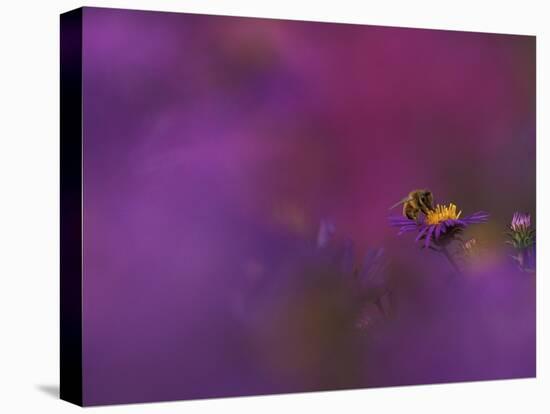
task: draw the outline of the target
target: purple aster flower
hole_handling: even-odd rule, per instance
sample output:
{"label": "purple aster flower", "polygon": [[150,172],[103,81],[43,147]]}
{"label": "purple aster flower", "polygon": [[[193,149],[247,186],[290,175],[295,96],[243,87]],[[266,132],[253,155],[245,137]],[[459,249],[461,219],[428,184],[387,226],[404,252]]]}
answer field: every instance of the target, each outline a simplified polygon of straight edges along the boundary
{"label": "purple aster flower", "polygon": [[418,231],[415,241],[417,242],[422,241],[424,249],[435,246],[444,246],[454,239],[453,238],[464,230],[468,225],[486,222],[489,217],[488,213],[480,211],[461,218],[461,211],[457,211],[456,205],[451,203],[447,206],[437,205],[435,209],[429,212],[426,216],[421,216],[415,221],[402,216],[396,217],[390,217],[390,224],[395,227],[399,227],[399,235],[408,232]]}
{"label": "purple aster flower", "polygon": [[457,211],[457,206],[451,203],[448,205],[438,205],[432,210],[425,215],[421,215],[417,220],[412,220],[405,217],[390,217],[390,225],[399,228],[399,235],[408,232],[418,232],[414,242],[421,242],[423,248],[430,248],[444,254],[452,265],[457,271],[461,271],[446,248],[448,244],[457,239],[459,234],[468,226],[474,224],[483,223],[487,221],[489,217],[488,213],[480,211],[467,216],[461,217],[461,211]]}
{"label": "purple aster flower", "polygon": [[320,259],[328,261],[329,266],[333,266],[349,283],[354,295],[355,299],[367,306],[372,304],[384,316],[388,314],[391,303],[389,298],[390,292],[386,278],[387,261],[384,253],[384,249],[378,248],[367,249],[362,260],[359,264],[356,260],[355,243],[348,238],[336,243],[334,237],[337,228],[331,220],[323,219],[320,223],[317,235],[317,250],[320,254]]}

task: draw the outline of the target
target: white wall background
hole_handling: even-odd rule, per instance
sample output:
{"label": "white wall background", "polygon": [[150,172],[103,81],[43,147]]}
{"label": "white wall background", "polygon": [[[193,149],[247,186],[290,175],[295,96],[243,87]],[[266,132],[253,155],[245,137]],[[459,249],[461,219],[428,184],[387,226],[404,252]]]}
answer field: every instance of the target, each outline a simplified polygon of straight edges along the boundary
{"label": "white wall background", "polygon": [[[59,158],[58,149],[58,87],[58,14],[83,5],[80,1],[54,0],[33,2],[12,0],[3,3],[0,12],[0,399],[0,413],[56,413],[74,412],[80,409],[54,397],[58,389],[58,268],[58,191]],[[317,412],[362,412],[482,413],[550,412],[548,316],[549,258],[541,253],[549,248],[550,219],[545,210],[549,204],[550,145],[547,140],[549,132],[550,14],[545,9],[545,1],[467,0],[452,1],[436,0],[368,1],[272,0],[268,2],[237,0],[113,0],[107,1],[91,0],[84,5],[193,12],[414,27],[529,34],[537,34],[538,136],[538,245],[539,251],[538,292],[538,379],[321,393],[91,408],[86,411],[166,413],[171,412],[203,413],[232,412],[246,413]]]}

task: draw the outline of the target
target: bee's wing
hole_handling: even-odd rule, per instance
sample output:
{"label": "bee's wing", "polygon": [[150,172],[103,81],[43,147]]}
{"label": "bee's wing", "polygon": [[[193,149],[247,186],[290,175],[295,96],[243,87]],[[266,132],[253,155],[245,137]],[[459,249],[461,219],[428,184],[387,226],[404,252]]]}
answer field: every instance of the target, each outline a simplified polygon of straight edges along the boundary
{"label": "bee's wing", "polygon": [[401,205],[409,200],[409,197],[406,197],[404,198],[389,208],[389,210],[391,210],[400,205]]}

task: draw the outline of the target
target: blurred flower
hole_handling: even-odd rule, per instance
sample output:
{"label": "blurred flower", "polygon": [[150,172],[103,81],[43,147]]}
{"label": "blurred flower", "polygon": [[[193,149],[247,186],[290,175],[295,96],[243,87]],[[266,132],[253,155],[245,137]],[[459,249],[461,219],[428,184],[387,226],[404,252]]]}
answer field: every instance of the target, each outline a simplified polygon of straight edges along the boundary
{"label": "blurred flower", "polygon": [[456,205],[452,204],[447,205],[437,205],[435,209],[430,211],[426,215],[422,215],[415,221],[402,216],[396,217],[390,217],[390,226],[399,227],[399,235],[406,232],[417,231],[418,233],[415,242],[423,241],[423,248],[446,246],[449,243],[469,225],[481,223],[488,221],[489,214],[485,212],[480,211],[461,218],[461,211],[457,211]]}
{"label": "blurred flower", "polygon": [[517,212],[513,214],[510,230],[506,233],[509,237],[507,243],[513,246],[516,250],[516,254],[512,256],[517,263],[520,269],[524,271],[531,272],[535,270],[536,255],[535,244],[536,240],[535,235],[535,230],[531,225],[531,215]]}
{"label": "blurred flower", "polygon": [[461,259],[470,265],[479,258],[480,258],[483,247],[475,238],[472,238],[461,244],[462,249],[461,252]]}
{"label": "blurred flower", "polygon": [[378,332],[381,332],[376,328],[386,321],[387,317],[386,313],[381,311],[379,307],[372,304],[367,303],[362,310],[355,324],[356,328],[363,334],[369,334],[369,336],[377,335]]}
{"label": "blurred flower", "polygon": [[387,266],[387,260],[385,260],[385,252],[383,248],[373,248],[367,250],[364,257],[362,266],[357,268],[356,269],[356,274],[358,281],[363,288],[377,288],[385,285],[386,283],[385,271]]}
{"label": "blurred flower", "polygon": [[322,219],[320,223],[317,239],[317,248],[323,248],[327,246],[332,238],[335,231],[335,224],[331,221],[326,219]]}
{"label": "blurred flower", "polygon": [[388,274],[387,270],[388,262],[383,248],[373,248],[367,250],[364,257],[362,266],[355,269],[355,273],[358,293],[366,302],[374,304],[379,311],[384,317],[390,312],[388,308],[391,304],[391,292],[388,279]]}
{"label": "blurred flower", "polygon": [[362,332],[372,334],[378,325],[391,315],[392,311],[392,293],[389,282],[387,269],[388,261],[383,248],[369,248],[366,252],[361,263],[354,265],[351,282],[351,286],[355,299],[361,303],[361,309],[355,326]]}
{"label": "blurred flower", "polygon": [[379,315],[370,315],[371,322],[368,327],[372,326],[372,321],[377,319],[380,315],[384,317],[388,314],[391,303],[386,270],[387,262],[383,248],[370,248],[366,251],[362,261],[356,259],[355,246],[352,240],[346,239],[340,242],[334,242],[334,235],[337,227],[331,221],[324,219],[320,222],[317,240],[317,247],[320,253],[334,265],[340,274],[349,280],[354,299],[364,304],[361,320],[369,313],[375,312]]}
{"label": "blurred flower", "polygon": [[469,239],[463,246],[465,254],[470,256],[475,254],[477,247],[477,241],[475,238],[471,238],[473,239]]}
{"label": "blurred flower", "polygon": [[460,244],[460,248],[457,251],[457,258],[462,267],[473,275],[478,274],[485,268],[494,265],[497,256],[495,256],[496,250],[488,249],[486,243],[475,238],[471,238]]}

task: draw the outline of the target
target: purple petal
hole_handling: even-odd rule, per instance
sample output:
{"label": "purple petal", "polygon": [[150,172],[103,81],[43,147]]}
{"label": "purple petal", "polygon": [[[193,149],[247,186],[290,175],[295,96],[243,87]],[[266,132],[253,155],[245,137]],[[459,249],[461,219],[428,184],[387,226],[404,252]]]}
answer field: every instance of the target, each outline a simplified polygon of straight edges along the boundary
{"label": "purple petal", "polygon": [[424,247],[427,248],[428,248],[431,241],[431,237],[433,233],[436,226],[428,226],[429,230],[427,234],[425,239],[425,243]]}
{"label": "purple petal", "polygon": [[418,242],[427,232],[430,228],[430,226],[426,226],[422,228],[422,229],[419,233],[415,239],[415,242]]}
{"label": "purple petal", "polygon": [[482,223],[487,221],[489,217],[488,213],[481,211],[479,211],[467,216],[462,220],[466,221],[469,224],[473,224]]}
{"label": "purple petal", "polygon": [[439,238],[443,227],[442,224],[439,224],[435,226],[435,239],[438,240]]}
{"label": "purple petal", "polygon": [[417,226],[415,225],[405,225],[400,228],[398,234],[399,235],[403,234],[403,233],[417,230]]}
{"label": "purple petal", "polygon": [[443,222],[443,225],[444,223],[446,229],[450,228],[454,226],[454,220],[452,219],[448,219]]}
{"label": "purple petal", "polygon": [[407,226],[411,225],[416,226],[415,222],[411,220],[401,216],[390,216],[388,219],[391,226],[398,227]]}

